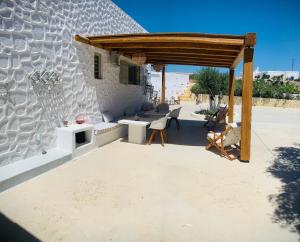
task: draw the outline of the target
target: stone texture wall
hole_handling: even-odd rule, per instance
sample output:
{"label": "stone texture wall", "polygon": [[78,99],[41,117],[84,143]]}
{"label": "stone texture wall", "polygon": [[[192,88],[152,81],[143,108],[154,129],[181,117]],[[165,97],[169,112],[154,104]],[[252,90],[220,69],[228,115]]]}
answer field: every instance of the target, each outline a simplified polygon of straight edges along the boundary
{"label": "stone texture wall", "polygon": [[[0,166],[41,153],[42,149],[49,149],[55,145],[55,129],[47,117],[45,110],[37,98],[27,77],[35,70],[43,70],[56,71],[63,79],[63,90],[68,119],[72,120],[79,114],[100,115],[101,111],[113,110],[115,115],[119,115],[126,106],[138,104],[144,102],[143,88],[139,86],[125,85],[119,83],[119,67],[110,63],[108,52],[74,41],[74,34],[87,35],[95,35],[121,33],[146,32],[144,29],[113,3],[107,0],[0,0]],[[94,51],[102,54],[103,79],[97,80],[93,76],[93,65]]]}
{"label": "stone texture wall", "polygon": [[[293,100],[281,99],[265,98],[253,97],[252,100],[252,105],[255,106],[278,107],[287,108],[300,108],[300,100]],[[209,103],[209,95],[205,94],[200,94],[199,97],[200,103]],[[241,105],[242,103],[242,98],[238,96],[234,96],[234,104],[237,105]],[[222,104],[226,105],[227,103],[228,105],[228,96],[223,96]],[[191,96],[192,103],[196,101],[196,97],[193,93]]]}

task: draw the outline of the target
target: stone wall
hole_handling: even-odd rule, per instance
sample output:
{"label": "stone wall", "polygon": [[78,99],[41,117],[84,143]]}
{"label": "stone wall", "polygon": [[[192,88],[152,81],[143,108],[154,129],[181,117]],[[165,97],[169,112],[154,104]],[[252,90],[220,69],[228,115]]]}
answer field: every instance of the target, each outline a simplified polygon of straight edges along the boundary
{"label": "stone wall", "polygon": [[[252,101],[253,106],[263,106],[274,107],[293,108],[300,108],[300,100],[292,100],[282,99],[262,98],[254,97],[253,96]],[[200,94],[199,97],[200,103],[208,103],[209,101],[209,95],[205,94]],[[242,103],[242,98],[237,96],[235,96],[234,101],[235,105],[241,105]],[[222,104],[227,104],[228,102],[228,96],[223,96]],[[191,98],[195,103],[196,98],[194,94],[192,94]]]}
{"label": "stone wall", "polygon": [[[42,149],[49,149],[55,145],[55,127],[50,118],[55,110],[47,110],[37,98],[37,97],[27,76],[35,70],[47,70],[56,72],[61,76],[63,83],[64,105],[69,120],[73,120],[78,114],[100,115],[101,111],[112,110],[115,115],[120,115],[125,107],[131,105],[138,105],[145,100],[142,86],[123,85],[119,83],[119,66],[111,64],[108,52],[74,41],[74,34],[87,35],[96,35],[122,33],[147,32],[112,2],[108,0],[25,0],[12,1],[8,0],[0,0],[0,166],[41,153]],[[94,51],[102,54],[103,79],[94,79],[93,72]]]}

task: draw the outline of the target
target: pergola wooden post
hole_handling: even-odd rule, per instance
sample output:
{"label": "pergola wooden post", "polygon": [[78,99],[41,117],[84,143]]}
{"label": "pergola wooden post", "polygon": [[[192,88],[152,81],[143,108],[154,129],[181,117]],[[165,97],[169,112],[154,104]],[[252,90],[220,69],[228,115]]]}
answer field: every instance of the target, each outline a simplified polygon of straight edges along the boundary
{"label": "pergola wooden post", "polygon": [[229,123],[232,123],[234,120],[234,89],[234,69],[230,68],[229,77],[229,97],[228,95],[229,99],[229,111],[228,116],[229,114]]}
{"label": "pergola wooden post", "polygon": [[251,131],[252,106],[252,93],[253,71],[253,59],[254,49],[251,47],[246,47],[244,50],[244,63],[243,68],[242,91],[242,113],[241,122],[242,120],[241,129],[241,142],[240,146],[241,150],[240,159],[243,161],[250,161]]}
{"label": "pergola wooden post", "polygon": [[165,66],[163,66],[162,71],[162,79],[161,94],[161,103],[164,103],[165,101],[165,80],[166,82],[165,75],[166,77],[165,72]]}

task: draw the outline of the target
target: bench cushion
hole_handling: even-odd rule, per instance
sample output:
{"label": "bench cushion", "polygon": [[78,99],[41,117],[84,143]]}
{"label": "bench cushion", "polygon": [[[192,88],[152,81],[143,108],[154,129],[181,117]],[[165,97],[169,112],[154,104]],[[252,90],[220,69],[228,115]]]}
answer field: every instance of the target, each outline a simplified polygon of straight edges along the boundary
{"label": "bench cushion", "polygon": [[97,134],[101,134],[112,130],[121,126],[120,124],[116,123],[108,123],[102,122],[100,123],[94,124],[94,132],[97,136]]}

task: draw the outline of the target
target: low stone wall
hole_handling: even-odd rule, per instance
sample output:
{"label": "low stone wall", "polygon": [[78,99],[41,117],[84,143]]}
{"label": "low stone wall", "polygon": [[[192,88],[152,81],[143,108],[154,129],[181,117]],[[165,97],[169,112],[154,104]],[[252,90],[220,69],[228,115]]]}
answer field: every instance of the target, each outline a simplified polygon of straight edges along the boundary
{"label": "low stone wall", "polygon": [[[293,108],[300,108],[300,100],[293,100],[279,99],[267,98],[263,98],[253,97],[252,100],[253,106],[265,106],[274,107]],[[205,94],[200,94],[199,97],[200,102],[203,103],[208,103],[209,101],[209,95]],[[242,102],[242,98],[238,96],[235,96],[235,100],[234,101],[235,105],[240,105]],[[223,96],[222,104],[227,104],[228,102],[228,96]],[[196,98],[194,94],[192,94],[192,98],[191,98],[194,102],[196,99]]]}

